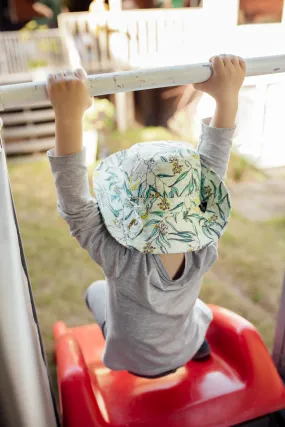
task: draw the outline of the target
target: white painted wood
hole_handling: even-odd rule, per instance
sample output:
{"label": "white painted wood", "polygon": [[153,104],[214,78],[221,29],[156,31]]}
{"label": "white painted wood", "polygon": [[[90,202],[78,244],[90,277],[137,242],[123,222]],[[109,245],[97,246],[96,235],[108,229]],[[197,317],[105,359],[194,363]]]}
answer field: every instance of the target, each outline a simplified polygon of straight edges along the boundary
{"label": "white painted wood", "polygon": [[54,135],[55,131],[55,124],[53,123],[45,123],[47,124],[42,124],[22,126],[10,128],[3,128],[3,131],[2,131],[4,139],[8,140],[19,139],[24,139],[42,136],[47,135]]}
{"label": "white painted wood", "polygon": [[41,121],[47,121],[54,120],[55,116],[53,109],[49,108],[51,109],[36,110],[24,111],[21,113],[7,113],[2,115],[4,126],[7,125],[12,125],[22,123],[31,122],[35,123]]}
{"label": "white painted wood", "polygon": [[[104,12],[96,14],[62,14],[60,21],[60,27],[67,28],[70,21],[74,22],[84,19],[90,23],[90,28],[95,28],[98,22],[105,17],[107,25],[111,26],[113,22],[117,23],[118,31],[124,33],[124,26],[119,24],[123,21],[128,27],[133,25],[140,27],[135,30],[137,34],[137,45],[134,52],[134,41],[130,40],[132,54],[130,56],[128,66],[138,68],[168,66],[174,64],[184,64],[203,61],[213,55],[225,52],[229,52],[247,57],[265,56],[284,53],[285,28],[284,24],[248,25],[238,26],[238,16],[239,0],[204,0],[202,8],[168,9],[130,10],[119,12]],[[158,32],[158,49],[155,56],[149,48],[153,43],[153,32],[150,22],[155,22]],[[124,37],[121,37],[121,49],[116,42],[114,54],[118,61],[113,66],[121,69],[119,54],[120,50],[124,49]],[[94,67],[89,73],[95,73],[100,68]],[[207,37],[205,37],[205,29],[207,29]],[[83,60],[83,66],[88,67]]]}
{"label": "white painted wood", "polygon": [[[33,74],[30,65],[31,60],[42,58],[46,60],[49,64],[49,66],[57,68],[61,66],[65,67],[68,65],[68,61],[66,57],[59,31],[55,28],[50,30],[40,31],[34,31],[33,33],[13,32],[0,32],[0,44],[1,48],[0,52],[1,56],[0,65],[0,82],[4,83],[5,81],[9,80],[8,76],[26,74]],[[62,51],[59,55],[51,49],[55,42]],[[48,50],[44,49],[48,46]]]}
{"label": "white painted wood", "polygon": [[15,143],[6,143],[5,146],[5,151],[7,155],[16,154],[32,153],[35,152],[46,151],[54,147],[55,142],[55,138],[53,137],[51,138],[37,139],[35,140],[23,141]]}
{"label": "white painted wood", "polygon": [[109,0],[109,10],[113,12],[117,12],[122,10],[122,0]]}
{"label": "white painted wood", "polygon": [[128,126],[128,118],[126,113],[127,109],[127,94],[125,93],[116,93],[115,96],[115,101],[117,109],[116,110],[116,119],[117,127],[120,132],[123,132],[127,130]]}

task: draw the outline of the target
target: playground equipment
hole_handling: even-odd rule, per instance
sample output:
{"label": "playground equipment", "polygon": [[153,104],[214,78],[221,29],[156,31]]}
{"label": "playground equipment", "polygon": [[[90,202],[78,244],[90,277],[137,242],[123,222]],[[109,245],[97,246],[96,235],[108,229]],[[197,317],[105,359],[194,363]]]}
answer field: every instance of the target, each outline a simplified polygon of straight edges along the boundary
{"label": "playground equipment", "polygon": [[[151,380],[135,377],[128,373],[111,371],[102,365],[101,359],[104,343],[100,330],[95,324],[68,329],[62,321],[54,325],[55,350],[62,422],[63,427],[155,427],[226,427],[241,425],[250,427],[285,426],[285,388],[283,382],[285,375],[285,280],[277,323],[273,359],[269,354],[256,329],[243,318],[221,307],[211,306],[214,318],[207,335],[212,348],[211,359],[200,363],[191,361],[167,377]],[[60,425],[49,384],[47,368],[16,217],[10,190],[4,148],[0,141],[0,346],[2,366],[0,373],[0,425],[23,427],[52,427]],[[208,63],[180,67],[107,74],[88,78],[90,94],[95,95],[205,81],[210,77],[212,66]],[[41,102],[46,99],[45,83],[0,86],[0,104],[5,107],[18,103]],[[247,59],[248,75],[285,72],[285,56]]]}

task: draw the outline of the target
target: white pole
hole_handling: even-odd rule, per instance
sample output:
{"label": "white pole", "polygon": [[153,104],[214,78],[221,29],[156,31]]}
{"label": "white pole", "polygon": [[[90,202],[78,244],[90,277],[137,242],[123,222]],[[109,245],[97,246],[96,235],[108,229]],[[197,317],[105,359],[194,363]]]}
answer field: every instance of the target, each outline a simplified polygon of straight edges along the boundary
{"label": "white pole", "polygon": [[32,308],[28,291],[27,279],[23,269],[16,226],[14,219],[5,154],[1,147],[1,136],[0,139],[0,306],[0,349],[1,353],[0,390],[0,417],[2,422],[2,414],[6,422],[0,425],[23,427],[56,427],[56,421],[50,392],[46,367],[40,349],[38,333],[32,313]]}
{"label": "white pole", "polygon": [[[211,76],[211,64],[209,63],[172,66],[162,68],[144,69],[95,75],[88,77],[88,84],[90,95],[95,96],[125,92],[176,86],[195,83],[206,81]],[[12,85],[0,86],[0,109],[15,106],[21,104],[41,102],[47,100],[46,87],[46,82],[34,82]],[[272,56],[246,59],[247,69],[247,76],[253,76],[280,73],[285,72],[285,55]]]}

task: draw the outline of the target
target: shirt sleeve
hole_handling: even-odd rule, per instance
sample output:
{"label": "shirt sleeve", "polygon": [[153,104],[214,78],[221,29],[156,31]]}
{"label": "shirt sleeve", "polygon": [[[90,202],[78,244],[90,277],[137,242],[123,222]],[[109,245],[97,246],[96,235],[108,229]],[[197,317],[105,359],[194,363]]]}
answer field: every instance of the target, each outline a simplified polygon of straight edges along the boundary
{"label": "shirt sleeve", "polygon": [[210,127],[209,124],[212,118],[207,118],[202,121],[202,130],[197,150],[202,160],[210,167],[220,176],[222,180],[225,180],[232,146],[232,142],[235,131],[235,128],[218,128]]}
{"label": "shirt sleeve", "polygon": [[118,276],[129,258],[131,251],[118,243],[110,234],[105,226],[96,199],[90,195],[85,149],[81,152],[70,155],[62,156],[56,156],[53,149],[47,152],[55,182],[58,201],[58,209],[61,216],[68,224],[70,229],[71,235],[75,237],[81,246],[88,251],[92,259],[102,267],[106,276]]}

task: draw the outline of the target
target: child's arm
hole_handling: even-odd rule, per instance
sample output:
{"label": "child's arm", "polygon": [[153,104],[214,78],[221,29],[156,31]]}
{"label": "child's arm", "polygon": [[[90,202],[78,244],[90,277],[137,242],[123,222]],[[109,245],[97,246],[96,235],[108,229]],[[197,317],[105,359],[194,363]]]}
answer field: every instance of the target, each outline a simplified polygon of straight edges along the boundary
{"label": "child's arm", "polygon": [[238,57],[231,55],[222,55],[210,59],[213,66],[213,73],[210,79],[203,83],[194,85],[195,89],[200,90],[212,96],[216,102],[216,109],[212,119],[204,121],[202,127],[202,131],[198,151],[202,159],[220,175],[223,180],[225,178],[231,149],[233,136],[235,131],[235,122],[238,106],[238,98],[239,92],[245,77],[246,67],[244,60]]}
{"label": "child's arm", "polygon": [[82,145],[82,118],[85,110],[92,104],[85,84],[85,78],[83,72],[69,72],[49,77],[47,91],[55,112],[56,128],[56,140],[55,149],[49,151],[48,154],[56,186],[59,212],[69,225],[72,236],[76,237],[81,246],[88,251],[90,255],[104,270],[107,275],[117,274],[116,270],[122,267],[127,258],[123,249],[109,234],[104,224],[96,201],[90,194],[85,155]]}
{"label": "child's arm", "polygon": [[45,17],[49,19],[53,17],[53,13],[52,9],[47,6],[47,5],[41,3],[41,2],[37,2],[33,4],[33,7],[34,11],[40,15]]}
{"label": "child's arm", "polygon": [[83,70],[76,70],[75,72],[69,71],[65,73],[59,73],[55,75],[49,75],[48,82],[47,91],[55,112],[56,136],[55,152],[56,156],[62,156],[77,153],[82,151],[82,138],[83,134],[82,123],[83,114],[92,104],[91,98],[88,94],[85,82],[85,76]]}

